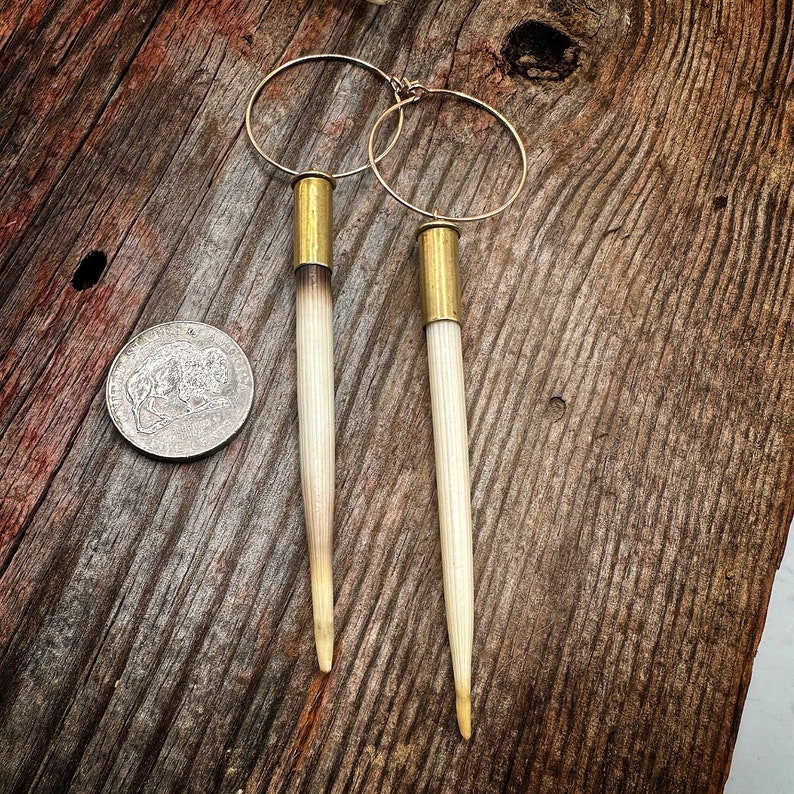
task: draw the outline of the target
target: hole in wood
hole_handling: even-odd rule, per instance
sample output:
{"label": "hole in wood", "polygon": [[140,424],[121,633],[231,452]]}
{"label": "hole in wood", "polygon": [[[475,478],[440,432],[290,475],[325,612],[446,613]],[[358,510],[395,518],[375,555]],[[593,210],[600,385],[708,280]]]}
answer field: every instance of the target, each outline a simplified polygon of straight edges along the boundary
{"label": "hole in wood", "polygon": [[514,28],[506,37],[502,50],[502,55],[509,65],[511,72],[532,80],[561,80],[573,73],[580,64],[581,47],[565,33],[546,23],[530,20]]}
{"label": "hole in wood", "polygon": [[566,411],[566,402],[561,396],[556,396],[549,399],[548,412],[552,422],[556,422],[563,417]]}
{"label": "hole in wood", "polygon": [[95,250],[91,250],[82,258],[77,267],[71,280],[71,284],[75,290],[82,291],[91,288],[97,284],[107,264],[107,259],[106,255],[103,251]]}

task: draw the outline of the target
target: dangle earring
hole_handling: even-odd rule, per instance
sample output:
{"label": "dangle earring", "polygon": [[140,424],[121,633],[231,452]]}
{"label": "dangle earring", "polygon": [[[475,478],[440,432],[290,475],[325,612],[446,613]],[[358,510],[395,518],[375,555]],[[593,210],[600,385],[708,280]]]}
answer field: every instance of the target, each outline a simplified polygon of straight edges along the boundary
{"label": "dangle earring", "polygon": [[[301,480],[309,554],[315,643],[320,670],[326,673],[331,669],[334,645],[332,560],[335,475],[334,390],[331,278],[333,263],[333,191],[337,180],[360,173],[370,167],[369,162],[347,171],[334,174],[315,169],[299,171],[287,167],[270,156],[259,143],[252,129],[252,109],[265,87],[285,70],[310,62],[331,60],[362,68],[384,80],[397,102],[399,98],[391,78],[372,64],[353,57],[336,54],[315,54],[291,60],[272,71],[255,88],[246,109],[246,128],[251,142],[262,157],[273,166],[292,176],[294,203],[293,262],[296,280],[297,391]],[[402,125],[401,113],[396,131],[387,149],[379,156],[384,156],[395,143]]]}
{"label": "dangle earring", "polygon": [[[384,188],[401,204],[429,219],[418,227],[416,237],[418,243],[422,316],[426,333],[435,455],[445,605],[456,692],[456,711],[460,734],[467,739],[471,736],[471,667],[473,636],[473,565],[471,503],[467,427],[460,326],[459,248],[460,228],[457,224],[482,220],[500,213],[513,203],[523,188],[527,175],[526,151],[514,126],[498,111],[472,96],[452,90],[427,88],[420,84],[402,82],[399,101],[380,115],[370,133],[368,151],[373,172]],[[391,115],[426,98],[435,96],[455,98],[474,105],[495,117],[509,131],[520,153],[521,171],[518,185],[506,201],[495,209],[477,215],[461,216],[441,215],[416,206],[403,198],[387,182],[377,165],[389,150],[376,155],[375,144],[379,129]]]}

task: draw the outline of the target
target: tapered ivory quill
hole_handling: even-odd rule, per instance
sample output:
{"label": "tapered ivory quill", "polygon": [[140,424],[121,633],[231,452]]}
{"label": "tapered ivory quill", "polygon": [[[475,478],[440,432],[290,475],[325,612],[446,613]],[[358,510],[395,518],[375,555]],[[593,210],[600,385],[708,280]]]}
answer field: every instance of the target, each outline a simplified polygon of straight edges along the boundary
{"label": "tapered ivory quill", "polygon": [[298,413],[301,478],[309,556],[315,644],[320,669],[325,673],[331,670],[334,644],[332,561],[333,557],[333,526],[335,478],[334,388],[331,277],[333,263],[332,248],[333,195],[334,178],[322,172],[313,171],[300,174],[293,180],[294,200],[294,264],[296,275],[296,332]]}

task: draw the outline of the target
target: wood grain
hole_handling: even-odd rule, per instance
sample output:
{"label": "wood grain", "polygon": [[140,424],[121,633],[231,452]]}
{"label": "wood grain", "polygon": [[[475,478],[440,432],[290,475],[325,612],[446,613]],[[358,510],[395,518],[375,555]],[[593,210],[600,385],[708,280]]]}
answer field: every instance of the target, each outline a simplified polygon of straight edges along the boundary
{"label": "wood grain", "polygon": [[[279,0],[268,2],[7,2],[0,16],[0,383],[0,791],[261,791],[702,792],[723,787],[775,570],[794,508],[792,183],[794,27],[790,0],[735,4],[666,0],[440,3]],[[517,122],[531,159],[528,187],[510,213],[466,230],[462,239],[463,335],[473,497],[475,613],[472,740],[463,743],[456,729],[442,595],[429,399],[410,215],[377,190],[370,175],[341,181],[336,191],[334,301],[337,432],[335,669],[324,677],[316,669],[299,474],[289,182],[256,157],[242,127],[245,104],[258,79],[287,57],[336,50],[371,59],[392,73],[476,94]],[[139,457],[113,430],[102,404],[103,379],[114,355],[132,332],[169,319],[203,320],[230,332],[251,358],[257,385],[252,417],[232,445],[209,459],[177,467]],[[512,176],[487,128],[474,139],[475,159],[460,158],[441,119],[435,129],[409,132],[395,159],[408,183],[423,176],[465,199],[474,180],[485,200],[502,196]],[[97,286],[77,292],[71,276],[90,249],[106,252],[108,266]],[[305,155],[318,135],[310,109],[292,121],[288,154]],[[322,129],[329,158],[347,153],[344,117]],[[375,87],[355,110],[376,119]]]}

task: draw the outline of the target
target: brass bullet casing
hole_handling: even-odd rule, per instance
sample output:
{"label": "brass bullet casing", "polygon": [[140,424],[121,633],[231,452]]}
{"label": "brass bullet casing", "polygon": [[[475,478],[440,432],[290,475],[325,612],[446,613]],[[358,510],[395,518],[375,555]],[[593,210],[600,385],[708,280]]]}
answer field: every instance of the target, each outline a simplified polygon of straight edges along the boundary
{"label": "brass bullet casing", "polygon": [[447,319],[460,323],[459,227],[450,222],[433,220],[423,223],[418,229],[416,235],[419,249],[420,283],[423,318],[423,324],[426,325],[436,320]]}
{"label": "brass bullet casing", "polygon": [[316,264],[332,269],[333,265],[333,191],[336,183],[332,176],[320,171],[307,171],[296,176],[292,181],[294,196],[294,268],[297,269],[306,264]]}

